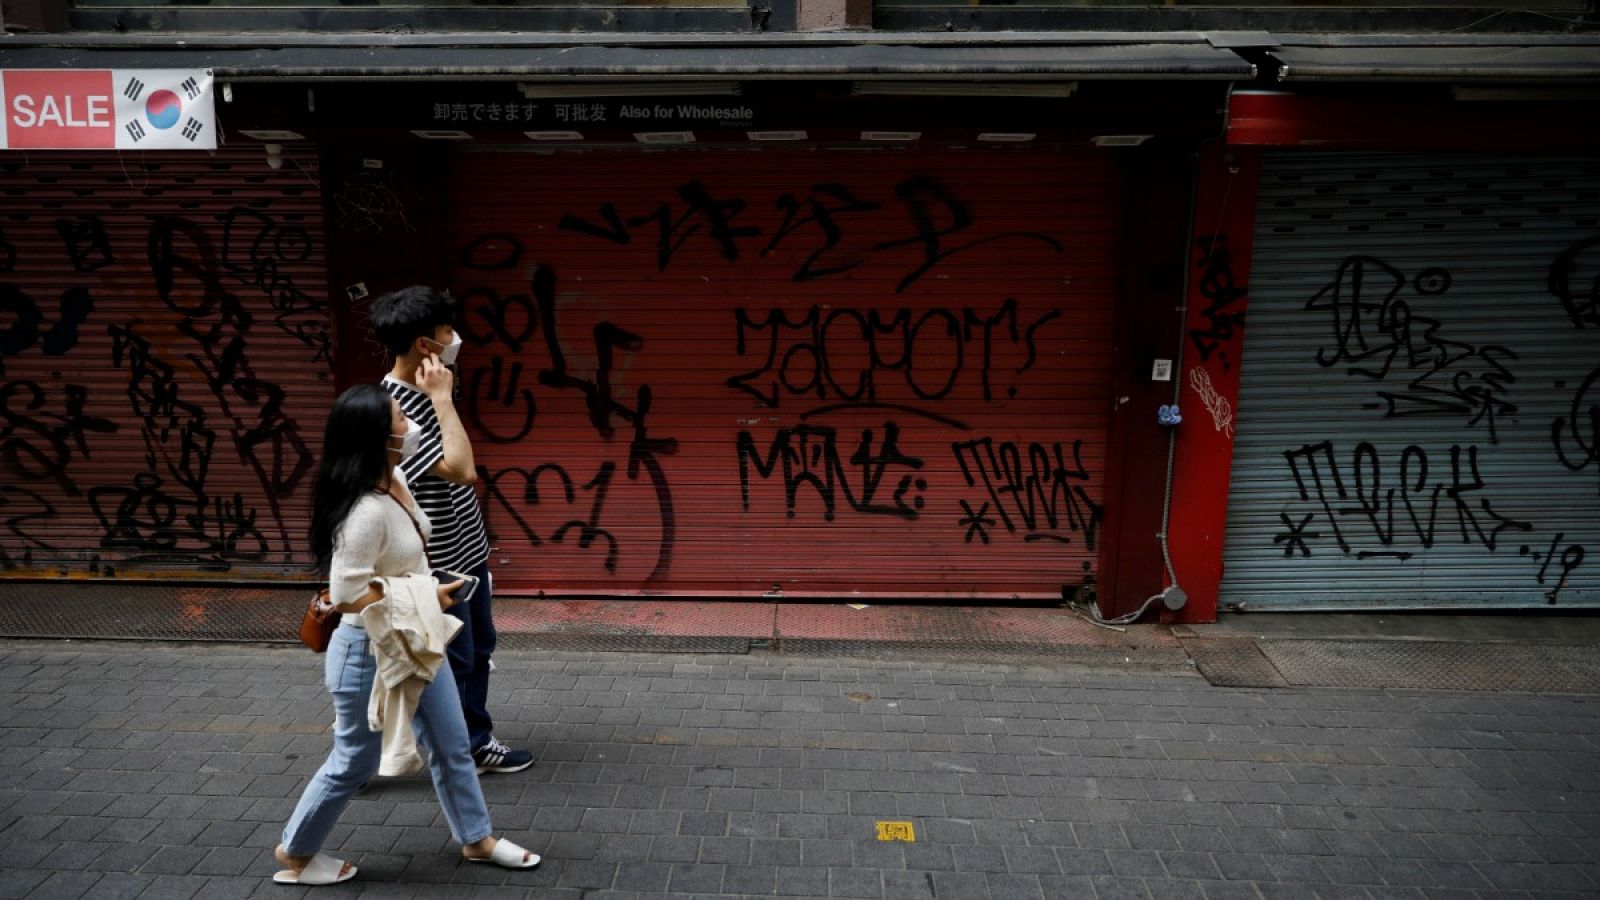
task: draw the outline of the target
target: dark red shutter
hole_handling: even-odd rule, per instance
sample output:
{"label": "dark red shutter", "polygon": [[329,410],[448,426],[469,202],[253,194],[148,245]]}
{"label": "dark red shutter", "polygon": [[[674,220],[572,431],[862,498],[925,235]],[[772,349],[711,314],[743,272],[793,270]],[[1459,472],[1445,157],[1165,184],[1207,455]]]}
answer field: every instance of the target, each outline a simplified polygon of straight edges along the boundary
{"label": "dark red shutter", "polygon": [[462,405],[476,446],[501,589],[566,594],[1051,597],[1095,568],[1105,466],[1118,180],[1107,155],[971,151],[685,151],[655,152],[467,153],[457,157],[450,180],[453,287],[463,305]]}
{"label": "dark red shutter", "polygon": [[8,574],[147,577],[202,574],[230,578],[306,576],[309,496],[331,389],[321,204],[314,149],[288,147],[282,170],[270,169],[260,148],[204,153],[0,153],[0,564]]}

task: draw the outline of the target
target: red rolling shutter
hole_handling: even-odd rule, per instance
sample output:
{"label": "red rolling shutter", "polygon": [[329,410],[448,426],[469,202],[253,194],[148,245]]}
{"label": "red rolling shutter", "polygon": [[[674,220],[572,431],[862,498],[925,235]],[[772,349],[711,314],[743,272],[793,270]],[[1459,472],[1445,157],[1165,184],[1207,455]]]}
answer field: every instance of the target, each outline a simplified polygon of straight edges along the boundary
{"label": "red rolling shutter", "polygon": [[313,148],[289,147],[282,170],[270,170],[259,148],[206,153],[0,153],[0,466],[0,564],[6,574],[149,577],[202,575],[225,578],[306,577],[309,497],[331,390],[320,193]]}
{"label": "red rolling shutter", "polygon": [[1105,155],[985,151],[748,151],[463,153],[450,175],[452,287],[463,305],[462,405],[475,440],[500,589],[571,595],[624,595],[1053,597],[1094,571],[1109,399],[1114,255],[1119,193],[1115,168]]}

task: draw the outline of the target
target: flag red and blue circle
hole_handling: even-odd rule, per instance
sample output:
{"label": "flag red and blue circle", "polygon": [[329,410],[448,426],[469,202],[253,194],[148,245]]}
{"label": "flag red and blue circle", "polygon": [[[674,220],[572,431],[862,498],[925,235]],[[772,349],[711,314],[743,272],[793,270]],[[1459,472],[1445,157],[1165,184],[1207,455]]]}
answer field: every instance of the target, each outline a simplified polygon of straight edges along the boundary
{"label": "flag red and blue circle", "polygon": [[169,129],[179,122],[182,105],[177,93],[166,90],[159,90],[151,93],[146,102],[146,116],[151,125],[158,129]]}

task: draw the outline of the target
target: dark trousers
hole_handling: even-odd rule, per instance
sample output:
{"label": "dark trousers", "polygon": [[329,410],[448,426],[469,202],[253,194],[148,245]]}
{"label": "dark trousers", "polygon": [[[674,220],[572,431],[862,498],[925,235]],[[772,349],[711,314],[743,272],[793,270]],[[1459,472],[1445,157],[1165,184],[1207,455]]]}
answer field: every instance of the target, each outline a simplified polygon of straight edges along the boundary
{"label": "dark trousers", "polygon": [[487,703],[491,658],[496,645],[496,633],[492,613],[492,599],[488,564],[486,562],[466,572],[480,579],[473,597],[467,602],[452,607],[446,612],[462,620],[465,625],[448,646],[447,655],[460,695],[470,747],[474,751],[486,744],[492,735],[493,723],[487,708]]}

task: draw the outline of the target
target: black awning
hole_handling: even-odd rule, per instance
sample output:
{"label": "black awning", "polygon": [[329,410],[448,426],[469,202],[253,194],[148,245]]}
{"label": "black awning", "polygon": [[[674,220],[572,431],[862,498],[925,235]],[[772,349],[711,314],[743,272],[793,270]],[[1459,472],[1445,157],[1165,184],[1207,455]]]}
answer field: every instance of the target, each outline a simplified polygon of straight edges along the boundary
{"label": "black awning", "polygon": [[275,48],[74,47],[38,45],[0,50],[0,69],[210,68],[219,79],[278,79],[443,78],[455,80],[494,79],[508,80],[705,78],[746,80],[803,78],[818,79],[926,78],[931,79],[1248,79],[1254,76],[1254,66],[1234,53],[1199,40],[1191,42],[1085,44],[995,43],[970,45],[869,42],[833,45],[765,45],[759,40],[669,46],[576,44],[569,46],[291,46]]}
{"label": "black awning", "polygon": [[1600,81],[1600,40],[1579,43],[1428,45],[1394,43],[1381,46],[1281,46],[1269,52],[1280,64],[1277,76],[1281,81],[1420,81],[1435,80],[1461,82]]}

